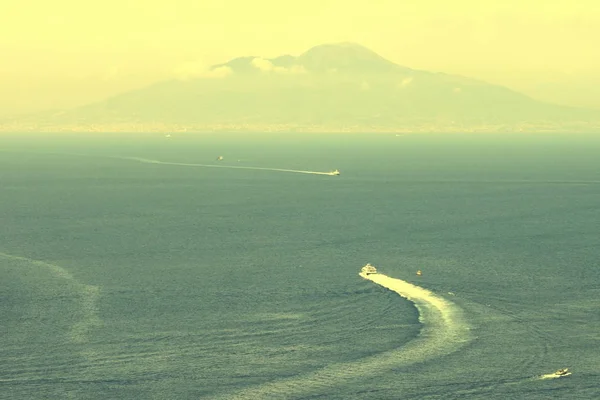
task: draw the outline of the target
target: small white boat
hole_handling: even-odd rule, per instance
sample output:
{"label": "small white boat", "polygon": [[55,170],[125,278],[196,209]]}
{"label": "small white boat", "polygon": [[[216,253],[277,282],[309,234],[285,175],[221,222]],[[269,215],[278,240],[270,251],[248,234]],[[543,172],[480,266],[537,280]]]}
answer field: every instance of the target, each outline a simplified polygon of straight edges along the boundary
{"label": "small white boat", "polygon": [[336,170],[329,172],[329,175],[336,176],[340,175],[340,171],[338,169],[334,169]]}
{"label": "small white boat", "polygon": [[366,264],[366,265],[362,267],[361,272],[362,273],[366,274],[364,275],[376,274],[377,272],[376,268],[369,263]]}
{"label": "small white boat", "polygon": [[569,372],[569,368],[565,368],[555,371],[554,374],[556,376],[566,376],[571,375],[571,372]]}
{"label": "small white boat", "polygon": [[222,161],[223,160],[223,156],[218,156],[216,160],[218,161]]}

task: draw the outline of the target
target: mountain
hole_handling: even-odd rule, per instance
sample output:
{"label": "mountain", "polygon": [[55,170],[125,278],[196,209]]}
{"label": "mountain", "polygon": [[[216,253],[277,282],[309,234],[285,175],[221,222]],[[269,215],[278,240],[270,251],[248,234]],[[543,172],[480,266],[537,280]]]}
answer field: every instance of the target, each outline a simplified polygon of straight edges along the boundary
{"label": "mountain", "polygon": [[142,89],[121,94],[97,103],[58,113],[40,115],[12,123],[29,124],[30,129],[63,130],[133,130],[162,131],[185,130],[197,131],[230,130],[262,131],[269,130],[294,131],[491,131],[597,130],[600,125],[600,111],[588,110],[543,103],[507,88],[459,76],[416,70],[395,64],[363,46],[351,43],[317,45],[299,56],[285,55],[270,59],[258,57],[240,57],[179,79],[160,82]]}

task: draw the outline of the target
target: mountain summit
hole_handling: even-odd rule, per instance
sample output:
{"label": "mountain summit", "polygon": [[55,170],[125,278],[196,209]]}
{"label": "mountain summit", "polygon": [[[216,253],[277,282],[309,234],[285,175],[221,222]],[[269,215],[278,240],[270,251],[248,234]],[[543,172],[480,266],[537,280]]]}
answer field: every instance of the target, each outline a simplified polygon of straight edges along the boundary
{"label": "mountain summit", "polygon": [[389,131],[508,131],[587,130],[600,128],[598,112],[543,103],[504,87],[458,76],[416,70],[395,64],[367,48],[356,43],[337,43],[316,46],[298,56],[284,55],[270,59],[254,56],[236,58],[189,77],[161,82],[142,89],[121,94],[100,102],[42,118],[37,117],[26,122],[36,130],[41,125],[54,129],[137,130],[157,130],[168,131],[182,129],[190,131],[235,130],[262,131],[271,130],[292,131],[357,131],[366,132]]}
{"label": "mountain summit", "polygon": [[401,67],[389,61],[367,48],[354,43],[340,43],[338,44],[326,44],[314,47],[302,54],[297,59],[297,63],[303,66],[310,71],[319,72],[325,72],[333,70],[352,72],[372,72],[387,73],[392,72],[409,71],[408,68]]}
{"label": "mountain summit", "polygon": [[260,57],[239,57],[228,62],[211,67],[212,71],[226,67],[237,73],[260,72],[261,68],[259,60],[270,63],[276,68],[290,69],[295,67],[313,73],[329,73],[333,72],[358,73],[376,73],[409,72],[409,68],[402,67],[386,59],[369,49],[356,43],[345,42],[334,44],[327,44],[316,46],[296,57],[289,55],[285,55],[270,59],[264,59]]}

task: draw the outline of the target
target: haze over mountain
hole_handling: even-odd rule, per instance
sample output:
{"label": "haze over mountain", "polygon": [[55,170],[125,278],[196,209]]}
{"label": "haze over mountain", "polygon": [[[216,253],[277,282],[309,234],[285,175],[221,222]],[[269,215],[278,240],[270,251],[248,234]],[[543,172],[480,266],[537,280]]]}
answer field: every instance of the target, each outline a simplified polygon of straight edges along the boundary
{"label": "haze over mountain", "polygon": [[507,88],[459,76],[415,70],[389,61],[361,45],[350,43],[318,45],[298,56],[285,55],[270,59],[253,56],[236,58],[205,70],[182,70],[179,78],[157,83],[139,90],[124,93],[94,104],[52,114],[45,113],[4,123],[4,130],[45,130],[154,131],[190,130],[195,131],[227,130],[336,131],[392,131],[501,130],[536,131],[551,130],[596,130],[600,125],[600,112],[544,103]]}

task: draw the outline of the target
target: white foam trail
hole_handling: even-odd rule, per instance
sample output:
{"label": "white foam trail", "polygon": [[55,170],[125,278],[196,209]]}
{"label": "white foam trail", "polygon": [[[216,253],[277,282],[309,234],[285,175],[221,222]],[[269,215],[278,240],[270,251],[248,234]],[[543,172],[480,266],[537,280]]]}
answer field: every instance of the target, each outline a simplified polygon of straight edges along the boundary
{"label": "white foam trail", "polygon": [[59,266],[41,261],[0,252],[0,257],[11,260],[24,262],[28,264],[47,269],[54,275],[69,282],[81,299],[80,305],[82,314],[82,318],[73,325],[68,334],[69,339],[74,343],[84,343],[88,341],[89,332],[94,328],[101,325],[101,321],[98,316],[97,301],[100,291],[98,286],[89,285],[81,283],[74,278],[67,270]]}
{"label": "white foam trail", "polygon": [[555,379],[568,376],[572,374],[570,372],[564,375],[557,375],[553,373],[551,374],[546,374],[539,376],[539,379],[543,380],[548,379]]}
{"label": "white foam trail", "polygon": [[312,171],[275,168],[244,166],[225,165],[209,164],[185,163],[173,162],[168,162],[157,160],[138,157],[114,156],[95,155],[78,153],[67,153],[49,152],[41,153],[31,152],[13,151],[0,149],[0,151],[18,153],[22,153],[44,155],[52,154],[57,155],[66,155],[90,158],[88,157],[96,157],[117,159],[135,161],[143,163],[192,167],[215,168],[238,169],[255,170],[272,171],[307,174],[331,176],[339,175],[332,172]]}
{"label": "white foam trail", "polygon": [[399,279],[391,278],[382,274],[366,274],[362,272],[358,274],[365,279],[370,280],[377,284],[395,292],[414,303],[420,313],[420,320],[431,314],[439,314],[436,316],[441,318],[445,325],[450,323],[453,317],[452,313],[452,309],[457,307],[452,303],[428,290]]}
{"label": "white foam trail", "polygon": [[144,163],[167,165],[182,166],[192,167],[215,168],[237,169],[256,170],[272,171],[296,173],[320,175],[334,176],[335,174],[331,172],[310,171],[289,169],[271,168],[263,167],[241,166],[226,165],[206,164],[189,163],[167,162],[157,160],[135,157],[118,157],[114,156],[113,158],[136,161]]}
{"label": "white foam trail", "polygon": [[388,277],[382,274],[361,275],[362,277],[393,291],[414,303],[419,311],[419,319],[423,325],[418,337],[403,347],[352,362],[332,364],[320,370],[307,374],[280,380],[249,388],[240,392],[219,397],[230,399],[282,398],[291,398],[305,392],[316,391],[323,392],[337,386],[342,385],[358,378],[373,376],[383,371],[406,366],[453,353],[472,339],[470,329],[463,316],[463,312],[457,305],[428,290],[401,280]]}

